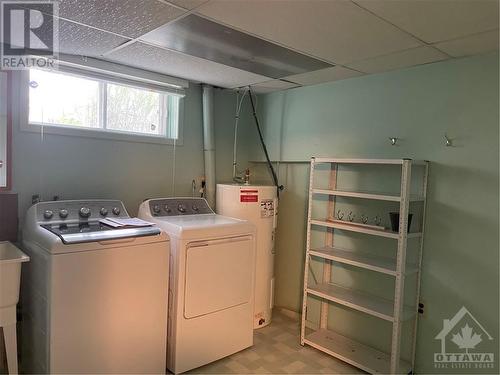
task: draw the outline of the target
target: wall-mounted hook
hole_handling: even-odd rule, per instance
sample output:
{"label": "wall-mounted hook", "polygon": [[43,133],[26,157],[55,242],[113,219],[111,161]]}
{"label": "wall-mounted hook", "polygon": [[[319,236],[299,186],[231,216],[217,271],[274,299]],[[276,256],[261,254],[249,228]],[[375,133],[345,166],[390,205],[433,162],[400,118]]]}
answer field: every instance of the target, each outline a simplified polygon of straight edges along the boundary
{"label": "wall-mounted hook", "polygon": [[445,132],[444,136],[445,140],[445,146],[450,147],[454,146],[453,145],[452,139],[449,138]]}
{"label": "wall-mounted hook", "polygon": [[363,214],[361,214],[360,219],[361,217],[361,221],[363,224],[367,224],[368,222],[368,216]]}
{"label": "wall-mounted hook", "polygon": [[389,137],[390,142],[391,140],[391,145],[393,146],[397,145],[397,143],[399,139],[400,138],[394,137]]}
{"label": "wall-mounted hook", "polygon": [[344,216],[344,212],[343,212],[339,209],[337,212],[337,219],[339,220],[343,220]]}

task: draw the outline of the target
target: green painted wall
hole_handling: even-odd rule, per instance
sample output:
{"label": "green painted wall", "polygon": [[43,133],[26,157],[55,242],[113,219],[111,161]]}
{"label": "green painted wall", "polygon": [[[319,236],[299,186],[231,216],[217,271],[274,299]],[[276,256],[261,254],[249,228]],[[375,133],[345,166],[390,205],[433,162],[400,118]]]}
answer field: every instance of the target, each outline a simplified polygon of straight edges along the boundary
{"label": "green painted wall", "polygon": [[[482,370],[435,369],[433,363],[433,353],[439,351],[441,345],[434,338],[442,328],[443,319],[450,319],[463,306],[469,309],[495,339],[490,343],[483,334],[484,342],[477,348],[495,352],[498,360],[499,312],[499,97],[498,53],[426,65],[413,68],[269,94],[260,97],[259,110],[272,158],[283,160],[307,160],[312,156],[427,159],[431,161],[421,295],[426,308],[419,322],[416,369],[419,373],[498,372],[498,368]],[[280,203],[276,263],[276,305],[297,311],[301,309],[303,269],[309,168],[304,164],[280,164],[280,179],[286,187]],[[341,324],[340,329],[349,334],[362,337],[370,344],[377,345],[390,339],[390,326],[378,328],[376,319],[359,317],[347,318],[347,311],[337,311]],[[351,269],[356,277],[364,278],[365,285],[389,285],[378,276],[362,274]],[[263,159],[255,137],[254,148],[249,155],[250,160]],[[444,133],[454,139],[455,147],[444,147]],[[254,167],[254,173],[265,177],[265,167]],[[401,139],[397,146],[391,146],[388,137],[397,137]]]}
{"label": "green painted wall", "polygon": [[[218,183],[226,183],[232,181],[232,172],[234,136],[236,108],[236,94],[230,90],[216,89],[214,92],[214,115],[216,146],[216,175]],[[237,155],[238,171],[243,171],[247,166],[251,145],[257,138],[257,134],[250,116],[250,105],[247,97],[242,104],[241,115],[238,128],[238,150]]]}
{"label": "green painted wall", "polygon": [[191,196],[191,181],[204,175],[203,158],[202,111],[201,89],[199,85],[191,84],[185,99],[184,124],[184,143],[178,146],[166,145],[46,134],[43,139],[37,134],[20,130],[19,123],[19,94],[16,87],[14,94],[13,149],[13,191],[19,194],[20,203],[19,212],[22,217],[31,203],[31,196],[38,193],[45,199],[50,199],[57,194],[63,199],[107,198],[120,199],[124,202],[130,214],[135,215],[140,203],[145,198],[172,196]]}

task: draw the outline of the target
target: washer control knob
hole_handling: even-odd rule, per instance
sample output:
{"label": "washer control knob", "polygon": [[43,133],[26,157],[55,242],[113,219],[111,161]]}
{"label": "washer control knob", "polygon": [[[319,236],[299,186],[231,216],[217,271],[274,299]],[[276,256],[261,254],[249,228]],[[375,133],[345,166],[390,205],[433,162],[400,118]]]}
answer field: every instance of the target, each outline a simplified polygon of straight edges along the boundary
{"label": "washer control knob", "polygon": [[87,218],[91,216],[91,212],[90,208],[86,207],[81,207],[79,211],[79,213],[80,217],[85,218]]}
{"label": "washer control knob", "polygon": [[48,219],[52,219],[53,215],[53,211],[51,210],[45,210],[43,215],[45,219],[50,220]]}
{"label": "washer control knob", "polygon": [[185,213],[186,211],[186,207],[185,209],[184,205],[180,204],[178,206],[178,211],[182,213]]}
{"label": "washer control knob", "polygon": [[192,208],[193,211],[198,212],[199,210],[198,206],[197,205],[193,205]]}
{"label": "washer control knob", "polygon": [[61,209],[59,212],[59,217],[62,219],[66,219],[68,216],[68,211],[65,209]]}
{"label": "washer control knob", "polygon": [[117,216],[120,215],[121,211],[119,207],[114,207],[112,210],[113,214]]}
{"label": "washer control knob", "polygon": [[100,215],[102,216],[106,216],[108,215],[108,211],[107,208],[103,207],[100,210]]}
{"label": "washer control knob", "polygon": [[159,214],[161,212],[161,208],[160,205],[154,205],[153,207],[153,211],[155,214]]}
{"label": "washer control knob", "polygon": [[171,208],[167,205],[166,206],[165,204],[164,209],[167,213],[170,213],[171,212]]}

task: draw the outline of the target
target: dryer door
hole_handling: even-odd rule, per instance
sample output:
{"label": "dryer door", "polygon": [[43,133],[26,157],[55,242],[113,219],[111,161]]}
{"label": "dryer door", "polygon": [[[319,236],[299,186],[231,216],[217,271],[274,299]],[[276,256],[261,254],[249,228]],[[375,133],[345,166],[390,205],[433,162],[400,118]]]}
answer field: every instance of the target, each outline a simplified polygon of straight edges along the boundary
{"label": "dryer door", "polygon": [[242,236],[217,240],[192,242],[188,244],[186,254],[186,267],[184,317],[188,319],[212,313],[250,302],[252,299],[255,261],[254,252],[254,241],[252,236]]}

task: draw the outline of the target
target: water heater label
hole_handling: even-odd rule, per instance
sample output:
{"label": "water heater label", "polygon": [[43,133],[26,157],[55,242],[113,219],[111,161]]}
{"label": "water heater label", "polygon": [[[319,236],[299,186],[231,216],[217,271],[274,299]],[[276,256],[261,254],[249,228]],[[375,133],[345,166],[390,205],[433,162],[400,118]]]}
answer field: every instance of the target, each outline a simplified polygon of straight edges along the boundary
{"label": "water heater label", "polygon": [[261,218],[266,218],[275,216],[274,215],[274,200],[272,199],[265,199],[260,202],[261,214]]}
{"label": "water heater label", "polygon": [[254,202],[258,202],[258,190],[240,190],[240,202],[250,203]]}

